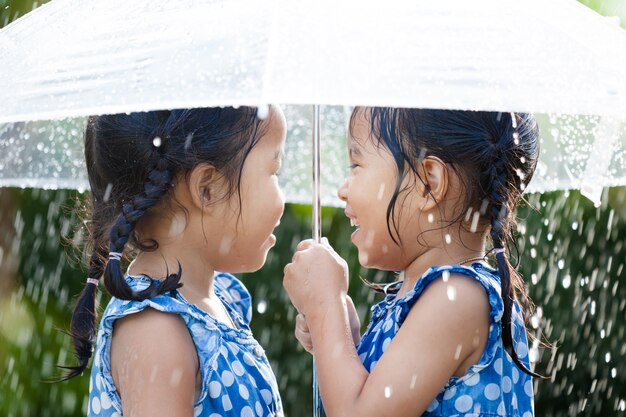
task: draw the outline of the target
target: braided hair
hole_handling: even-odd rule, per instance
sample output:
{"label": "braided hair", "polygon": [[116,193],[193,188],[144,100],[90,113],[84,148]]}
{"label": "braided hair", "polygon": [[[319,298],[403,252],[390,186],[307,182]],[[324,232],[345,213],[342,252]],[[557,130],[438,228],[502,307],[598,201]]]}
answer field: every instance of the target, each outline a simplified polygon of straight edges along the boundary
{"label": "braided hair", "polygon": [[[504,309],[502,320],[502,331],[503,345],[515,363],[524,373],[539,377],[521,362],[514,348],[512,332],[512,310],[516,299],[520,300],[525,318],[529,316],[531,305],[521,276],[511,264],[506,251],[515,225],[514,210],[534,172],[539,154],[539,133],[537,124],[532,114],[420,109],[374,108],[358,108],[352,113],[350,128],[358,114],[364,113],[370,124],[371,136],[377,145],[387,148],[395,160],[397,171],[396,187],[387,209],[387,225],[391,238],[399,245],[393,234],[399,238],[396,211],[398,198],[406,190],[402,184],[409,171],[413,172],[428,189],[428,185],[421,177],[418,169],[420,160],[429,156],[438,157],[456,172],[466,191],[462,208],[457,218],[451,219],[449,223],[462,222],[468,212],[474,211],[482,216],[484,222],[488,222],[490,234],[501,283],[501,293]],[[383,286],[366,282],[372,289],[380,291]]]}
{"label": "braided hair", "polygon": [[148,287],[140,291],[133,290],[126,281],[122,268],[126,248],[149,251],[158,249],[158,242],[151,240],[141,240],[134,229],[149,211],[164,208],[175,178],[181,178],[199,164],[208,162],[223,174],[227,183],[224,199],[237,192],[240,199],[239,188],[244,161],[262,134],[263,121],[257,117],[257,109],[249,107],[186,109],[94,116],[88,119],[85,134],[85,152],[91,195],[86,224],[90,238],[86,245],[89,261],[89,273],[87,282],[76,303],[73,314],[70,331],[78,364],[74,366],[60,366],[68,371],[61,380],[69,379],[81,374],[87,366],[91,357],[96,337],[96,305],[98,282],[102,277],[107,291],[113,296],[121,299],[138,301],[173,292],[181,286],[182,267],[162,279],[152,279]]}

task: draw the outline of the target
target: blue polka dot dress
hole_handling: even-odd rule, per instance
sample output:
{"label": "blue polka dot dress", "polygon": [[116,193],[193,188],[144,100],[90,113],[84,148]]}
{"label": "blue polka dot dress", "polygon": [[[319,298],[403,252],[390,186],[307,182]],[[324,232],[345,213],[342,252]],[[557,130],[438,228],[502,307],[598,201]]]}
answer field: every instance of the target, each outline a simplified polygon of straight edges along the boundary
{"label": "blue polka dot dress", "polygon": [[[139,302],[112,298],[105,311],[100,324],[91,374],[89,393],[88,416],[122,417],[122,403],[111,376],[110,361],[110,351],[111,337],[115,320],[141,311],[148,307],[164,312],[180,315],[185,322],[197,349],[202,383],[199,397],[194,406],[194,417],[255,417],[284,415],[275,377],[262,348],[252,335],[249,326],[251,318],[251,302],[250,295],[242,283],[232,275],[221,273],[215,276],[214,288],[237,327],[233,329],[218,321],[196,306],[187,302],[178,291],[171,295],[162,295]],[[145,289],[149,283],[148,277],[127,277],[128,284],[136,290]]]}
{"label": "blue polka dot dress", "polygon": [[[500,283],[497,271],[482,263],[477,262],[468,267],[456,265],[431,267],[416,283],[414,287],[403,297],[399,298],[394,294],[388,294],[384,300],[372,307],[371,321],[357,348],[359,356],[367,370],[371,372],[406,318],[410,309],[430,283],[444,274],[454,273],[464,275],[479,282],[484,288],[488,296],[491,308],[489,320],[490,328],[488,339],[485,349],[478,363],[470,367],[464,376],[451,378],[429,406],[423,416],[460,416],[469,417],[488,416],[533,417],[534,413],[532,378],[519,370],[503,347],[501,335],[501,322],[503,310],[503,304],[500,294]],[[513,310],[513,339],[516,343],[516,352],[523,363],[529,368],[527,337],[520,308],[516,301]],[[399,287],[401,282],[389,285]]]}

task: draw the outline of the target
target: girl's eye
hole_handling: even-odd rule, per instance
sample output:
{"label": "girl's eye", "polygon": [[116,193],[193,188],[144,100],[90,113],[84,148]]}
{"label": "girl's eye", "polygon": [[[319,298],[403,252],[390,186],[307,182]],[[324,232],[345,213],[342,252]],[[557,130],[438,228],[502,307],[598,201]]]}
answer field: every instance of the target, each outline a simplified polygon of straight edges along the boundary
{"label": "girl's eye", "polygon": [[282,174],[281,173],[280,171],[276,171],[273,175],[278,177]]}
{"label": "girl's eye", "polygon": [[358,164],[354,163],[350,165],[349,164],[349,169],[354,169],[359,166]]}

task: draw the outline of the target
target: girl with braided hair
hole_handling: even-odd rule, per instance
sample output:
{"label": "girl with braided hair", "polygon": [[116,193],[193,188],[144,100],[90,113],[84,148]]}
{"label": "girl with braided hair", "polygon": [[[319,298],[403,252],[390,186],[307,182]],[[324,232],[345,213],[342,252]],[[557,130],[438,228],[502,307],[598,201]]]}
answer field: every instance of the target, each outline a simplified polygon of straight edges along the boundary
{"label": "girl with braided hair", "polygon": [[[351,237],[362,266],[400,272],[399,281],[383,285],[365,282],[386,297],[372,308],[371,322],[362,337],[358,336],[359,318],[348,295],[348,267],[327,242],[302,241],[290,264],[285,267],[284,285],[297,311],[296,336],[305,349],[314,354],[322,400],[328,416],[533,416],[533,385],[524,320],[530,311],[523,280],[509,261],[509,246],[514,225],[514,210],[535,169],[539,148],[537,123],[531,114],[391,108],[356,108],[351,117],[348,139],[351,172],[337,194],[346,203],[345,214],[357,228]],[[487,257],[495,258],[493,267]]]}
{"label": "girl with braided hair", "polygon": [[[276,242],[272,233],[283,213],[284,201],[277,182],[285,138],[285,120],[280,108],[271,105],[267,118],[259,119],[255,108],[201,108],[96,116],[88,119],[85,137],[85,153],[91,190],[91,215],[88,222],[91,239],[89,277],[77,303],[71,326],[78,366],[69,367],[67,379],[83,373],[93,353],[88,416],[275,416],[283,413],[275,378],[263,350],[250,331],[251,303],[249,291],[231,273],[257,271],[264,263],[269,250]],[[96,331],[96,295],[100,280],[112,296]],[[125,274],[121,267],[132,251],[132,260]]]}

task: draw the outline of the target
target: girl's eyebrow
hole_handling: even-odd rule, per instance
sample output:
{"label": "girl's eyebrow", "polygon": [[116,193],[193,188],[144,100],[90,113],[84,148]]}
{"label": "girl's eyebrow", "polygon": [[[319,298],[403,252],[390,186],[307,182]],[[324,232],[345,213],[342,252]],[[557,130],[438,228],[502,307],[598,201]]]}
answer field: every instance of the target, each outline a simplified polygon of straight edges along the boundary
{"label": "girl's eyebrow", "polygon": [[350,157],[357,156],[361,156],[362,154],[360,147],[353,142],[349,145],[349,155]]}

